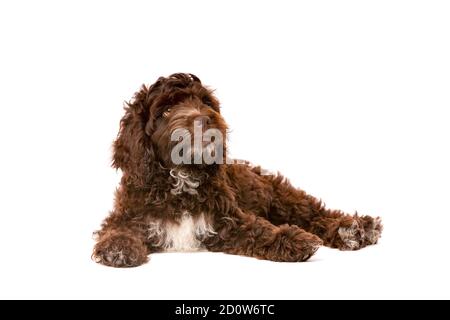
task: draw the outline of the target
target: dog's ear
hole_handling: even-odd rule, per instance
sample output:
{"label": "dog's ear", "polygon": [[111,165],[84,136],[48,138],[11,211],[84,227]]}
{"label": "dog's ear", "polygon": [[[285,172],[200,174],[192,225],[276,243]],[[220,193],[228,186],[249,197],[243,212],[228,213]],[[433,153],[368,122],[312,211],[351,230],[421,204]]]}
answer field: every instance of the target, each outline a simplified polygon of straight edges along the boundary
{"label": "dog's ear", "polygon": [[137,92],[132,102],[126,103],[125,110],[125,114],[120,122],[120,129],[117,138],[113,144],[113,156],[112,163],[113,167],[117,168],[130,175],[138,177],[144,174],[143,170],[148,166],[153,153],[151,149],[152,147],[149,136],[146,133],[146,128],[150,120],[147,101],[148,94],[148,90],[144,85],[141,90]]}

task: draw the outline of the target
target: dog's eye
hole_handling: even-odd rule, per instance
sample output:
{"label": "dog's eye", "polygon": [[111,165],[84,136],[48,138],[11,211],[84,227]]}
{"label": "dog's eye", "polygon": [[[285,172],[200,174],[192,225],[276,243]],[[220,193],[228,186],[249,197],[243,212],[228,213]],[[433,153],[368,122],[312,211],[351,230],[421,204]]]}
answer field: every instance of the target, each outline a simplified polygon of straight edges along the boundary
{"label": "dog's eye", "polygon": [[163,112],[162,116],[165,118],[169,117],[171,110],[171,108],[168,108],[167,110]]}
{"label": "dog's eye", "polygon": [[211,107],[212,107],[212,103],[211,99],[210,99],[207,97],[203,97],[202,100],[203,104],[207,105]]}

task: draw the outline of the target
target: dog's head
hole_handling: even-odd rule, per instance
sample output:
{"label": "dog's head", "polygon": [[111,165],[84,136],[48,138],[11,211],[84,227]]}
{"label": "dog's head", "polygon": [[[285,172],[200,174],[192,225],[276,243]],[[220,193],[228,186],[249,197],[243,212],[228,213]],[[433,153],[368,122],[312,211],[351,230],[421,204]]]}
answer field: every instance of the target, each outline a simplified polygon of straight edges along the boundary
{"label": "dog's head", "polygon": [[226,151],[225,144],[227,126],[220,113],[219,102],[214,96],[211,90],[203,86],[199,78],[191,74],[176,73],[168,77],[161,77],[150,87],[143,86],[141,90],[135,94],[134,99],[124,107],[126,112],[122,119],[118,137],[114,143],[113,165],[132,175],[139,175],[156,163],[166,168],[187,167],[191,170],[210,170],[218,164],[223,163]]}

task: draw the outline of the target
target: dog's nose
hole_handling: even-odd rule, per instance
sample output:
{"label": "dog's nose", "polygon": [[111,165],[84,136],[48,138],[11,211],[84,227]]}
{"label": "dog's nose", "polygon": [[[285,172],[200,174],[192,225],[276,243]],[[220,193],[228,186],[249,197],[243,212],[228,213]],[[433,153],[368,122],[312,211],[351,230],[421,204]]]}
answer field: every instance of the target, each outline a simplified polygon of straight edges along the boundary
{"label": "dog's nose", "polygon": [[207,127],[211,122],[211,120],[209,116],[198,116],[200,117],[196,117],[194,121],[194,125],[198,126]]}

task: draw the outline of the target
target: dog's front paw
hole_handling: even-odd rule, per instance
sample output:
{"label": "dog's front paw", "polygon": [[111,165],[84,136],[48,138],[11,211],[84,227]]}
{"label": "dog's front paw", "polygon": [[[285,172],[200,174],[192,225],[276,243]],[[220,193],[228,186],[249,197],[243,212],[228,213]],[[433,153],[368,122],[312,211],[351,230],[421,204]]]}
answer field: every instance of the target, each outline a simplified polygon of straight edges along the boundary
{"label": "dog's front paw", "polygon": [[276,258],[271,260],[287,262],[301,262],[306,261],[311,258],[323,243],[323,241],[318,237],[301,229],[296,226],[289,226],[285,225],[280,227],[280,230],[277,236],[276,247]]}
{"label": "dog's front paw", "polygon": [[338,230],[339,240],[336,246],[341,250],[357,250],[362,248],[368,245],[376,244],[381,235],[382,229],[381,219],[379,217],[373,218],[369,216],[364,216],[362,217],[354,216],[351,222],[346,221],[344,225],[340,226]]}
{"label": "dog's front paw", "polygon": [[147,253],[147,249],[144,243],[138,239],[132,237],[127,234],[119,234],[103,237],[96,245],[92,256],[95,261],[104,265],[118,268],[135,267],[143,264],[148,261]]}

